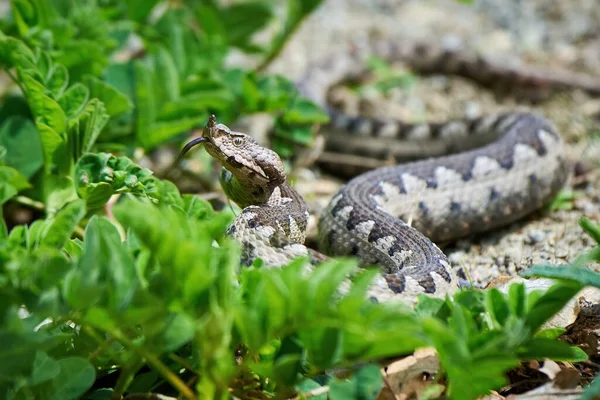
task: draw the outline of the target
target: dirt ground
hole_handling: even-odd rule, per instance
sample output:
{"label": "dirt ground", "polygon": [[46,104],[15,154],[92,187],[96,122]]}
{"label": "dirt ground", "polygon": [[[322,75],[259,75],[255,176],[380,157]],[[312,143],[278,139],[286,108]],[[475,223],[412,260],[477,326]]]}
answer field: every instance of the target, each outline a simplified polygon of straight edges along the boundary
{"label": "dirt ground", "polygon": [[[280,73],[292,79],[300,77],[310,63],[367,35],[377,35],[395,40],[425,39],[434,43],[444,43],[475,50],[493,60],[510,65],[537,65],[593,74],[600,76],[600,8],[593,0],[573,0],[569,2],[483,0],[465,4],[452,0],[434,1],[386,0],[328,0],[304,24],[270,68],[270,72]],[[472,116],[516,108],[533,109],[542,113],[556,124],[568,144],[568,156],[575,171],[566,190],[573,190],[573,199],[564,204],[572,209],[539,213],[499,231],[459,241],[445,248],[451,262],[459,271],[459,275],[482,287],[499,275],[514,275],[536,263],[564,264],[594,245],[578,226],[578,221],[584,216],[596,221],[600,221],[600,169],[600,145],[599,136],[600,100],[577,90],[556,95],[536,105],[522,104],[510,97],[499,99],[492,93],[463,78],[436,75],[418,78],[410,90],[395,89],[386,97],[374,95],[372,100],[383,104],[382,108],[394,116],[409,120],[425,117],[432,120],[442,121],[451,117]],[[343,182],[326,176],[312,168],[296,171],[297,187],[309,202],[313,215],[311,235],[315,235],[316,217]]]}

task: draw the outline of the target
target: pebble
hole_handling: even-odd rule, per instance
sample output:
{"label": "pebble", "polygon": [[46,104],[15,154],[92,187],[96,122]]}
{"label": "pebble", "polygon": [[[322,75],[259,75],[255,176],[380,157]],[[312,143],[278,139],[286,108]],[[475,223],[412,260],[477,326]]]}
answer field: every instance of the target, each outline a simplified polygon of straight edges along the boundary
{"label": "pebble", "polygon": [[465,259],[466,253],[464,250],[460,250],[452,252],[448,255],[448,259],[452,264],[456,265],[460,265],[461,262]]}
{"label": "pebble", "polygon": [[533,244],[538,243],[544,241],[544,240],[546,236],[544,232],[540,230],[532,230],[534,231],[530,231],[525,239],[525,243],[529,244]]}

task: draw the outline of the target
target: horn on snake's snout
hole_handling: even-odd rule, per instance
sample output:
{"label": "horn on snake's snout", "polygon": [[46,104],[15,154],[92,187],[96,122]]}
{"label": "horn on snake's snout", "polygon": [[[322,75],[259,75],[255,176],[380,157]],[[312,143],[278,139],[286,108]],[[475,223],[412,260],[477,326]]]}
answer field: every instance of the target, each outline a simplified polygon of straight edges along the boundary
{"label": "horn on snake's snout", "polygon": [[209,140],[205,135],[207,132],[207,130],[213,129],[216,124],[216,115],[212,114],[203,130],[203,136],[196,138],[192,140],[186,144],[172,164],[167,173],[166,176],[169,176],[176,166],[180,163],[183,158],[191,149],[197,145]]}

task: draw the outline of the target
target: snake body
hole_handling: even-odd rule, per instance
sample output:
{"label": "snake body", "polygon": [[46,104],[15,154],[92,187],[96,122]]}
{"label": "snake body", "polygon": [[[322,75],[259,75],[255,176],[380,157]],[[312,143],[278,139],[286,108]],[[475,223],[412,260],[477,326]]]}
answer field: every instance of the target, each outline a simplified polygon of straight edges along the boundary
{"label": "snake body", "polygon": [[[372,170],[356,177],[341,188],[321,215],[319,222],[320,249],[331,255],[355,255],[366,265],[378,265],[384,273],[371,288],[371,294],[380,300],[400,297],[413,302],[417,293],[443,296],[457,287],[457,281],[446,257],[434,242],[446,241],[509,224],[539,208],[556,194],[565,183],[568,173],[561,137],[549,121],[534,113],[514,112],[435,124],[404,124],[400,122],[351,118],[329,109],[332,120],[330,128],[346,131],[366,143],[378,139],[389,140],[406,139],[439,141],[459,153]],[[276,153],[258,145],[252,137],[217,124],[213,117],[205,129],[203,137],[208,152],[225,167],[221,183],[227,195],[244,209],[227,232],[242,244],[244,263],[260,258],[268,265],[281,266],[300,255],[315,254],[304,246],[308,214],[304,200],[286,181],[282,163]],[[326,90],[338,82],[363,73],[364,53],[333,57],[324,67],[310,69],[299,85],[300,93],[327,108]],[[394,51],[389,47],[377,51],[388,56]],[[464,151],[456,144],[466,142],[465,148],[479,147]],[[481,138],[492,142],[480,146]]]}

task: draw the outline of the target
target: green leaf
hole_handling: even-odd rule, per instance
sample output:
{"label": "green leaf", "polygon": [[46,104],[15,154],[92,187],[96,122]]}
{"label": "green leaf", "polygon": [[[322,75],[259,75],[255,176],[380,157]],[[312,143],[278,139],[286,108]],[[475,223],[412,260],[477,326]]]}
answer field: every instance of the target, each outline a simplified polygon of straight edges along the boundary
{"label": "green leaf", "polygon": [[272,376],[272,379],[277,383],[288,386],[294,384],[298,379],[302,371],[303,358],[299,355],[295,354],[286,355],[279,358],[275,361],[272,367],[265,375],[268,376]]}
{"label": "green leaf", "polygon": [[152,148],[176,136],[201,124],[206,120],[205,114],[194,118],[182,118],[175,121],[163,122],[158,122],[151,125],[149,135],[144,140],[144,146],[148,149]]}
{"label": "green leaf", "polygon": [[600,227],[587,218],[582,218],[579,222],[579,224],[586,233],[593,238],[596,242],[596,243],[600,244]]}
{"label": "green leaf", "polygon": [[75,83],[74,85],[70,86],[58,100],[59,104],[64,111],[66,115],[69,119],[75,118],[84,108],[87,103],[89,96],[89,91],[87,87],[80,83]]}
{"label": "green leaf", "polygon": [[235,100],[230,91],[222,89],[206,89],[204,90],[198,90],[192,93],[184,95],[175,101],[167,102],[161,106],[159,114],[157,118],[162,121],[171,121],[187,117],[196,119],[199,113],[208,115],[207,110],[224,110],[232,106]]}
{"label": "green leaf", "polygon": [[361,400],[376,399],[383,385],[383,379],[379,367],[375,365],[366,365],[352,375],[350,379],[346,380],[342,380],[334,379],[330,381],[329,399],[334,400],[339,400],[354,399]]}
{"label": "green leaf", "polygon": [[108,121],[109,116],[102,102],[96,99],[93,99],[88,102],[83,111],[79,116],[79,125],[80,129],[79,134],[79,142],[82,146],[78,149],[80,154],[89,152],[96,141],[102,130]]}
{"label": "green leaf", "polygon": [[215,41],[226,40],[227,32],[225,25],[223,25],[218,11],[216,5],[206,4],[200,4],[195,7],[195,16],[200,26],[210,41]]}
{"label": "green leaf", "polygon": [[292,98],[297,95],[293,83],[284,77],[280,76],[266,76],[258,81],[257,86],[262,98],[261,101],[261,109],[268,111],[279,111],[287,108],[290,104]]}
{"label": "green leaf", "polygon": [[52,400],[62,400],[77,399],[91,387],[95,380],[95,369],[86,359],[78,357],[70,357],[59,360],[60,370],[59,374],[52,379],[52,386],[53,390],[51,396],[48,397]]}
{"label": "green leaf", "polygon": [[125,112],[129,111],[133,108],[133,104],[130,99],[126,94],[122,93],[109,83],[100,80],[92,77],[87,80],[88,87],[90,88],[91,96],[100,100],[104,105],[106,109],[106,113],[110,116],[115,116]]}
{"label": "green leaf", "polygon": [[527,307],[526,299],[525,284],[513,284],[509,287],[508,300],[510,308],[512,314],[518,317],[523,317],[526,313],[526,305]]}
{"label": "green leaf", "polygon": [[537,337],[530,340],[524,344],[524,348],[518,351],[519,358],[523,360],[542,360],[546,358],[558,361],[580,362],[588,359],[587,355],[582,349],[557,340]]}
{"label": "green leaf", "polygon": [[541,330],[536,333],[534,337],[536,338],[555,339],[556,339],[564,333],[566,332],[566,329],[561,327],[558,327],[554,328],[549,328]]}
{"label": "green leaf", "polygon": [[[313,380],[309,379],[305,379],[299,383],[296,388],[300,395],[306,397],[307,394],[312,392],[322,387],[321,385]],[[327,394],[323,393],[315,396],[311,396],[310,398],[316,400],[327,400]]]}
{"label": "green leaf", "polygon": [[314,139],[314,130],[312,126],[305,126],[289,125],[283,124],[278,121],[275,127],[274,139],[281,139],[288,143],[299,144],[305,146],[312,146]]}
{"label": "green leaf", "polygon": [[68,204],[62,209],[52,218],[47,221],[45,229],[42,232],[41,243],[39,244],[60,249],[69,238],[76,227],[84,216],[86,211],[84,201],[78,200]]}
{"label": "green leaf", "polygon": [[44,86],[33,77],[35,71],[27,70],[21,72],[20,76],[26,90],[26,96],[36,120],[36,124],[42,123],[47,125],[59,134],[64,134],[66,130],[66,119],[64,111],[55,100],[44,94],[45,90]]}
{"label": "green leaf", "polygon": [[135,97],[135,82],[136,84],[134,69],[134,62],[128,62],[126,63],[109,64],[105,70],[104,79],[105,82],[113,87],[120,93],[126,95],[133,105],[132,101]]}
{"label": "green leaf", "polygon": [[549,211],[564,210],[573,210],[574,203],[578,196],[577,192],[569,189],[562,189],[546,207]]}
{"label": "green leaf", "polygon": [[20,376],[29,376],[33,372],[33,368],[36,356],[36,346],[35,339],[29,335],[20,335],[17,333],[1,330],[0,335],[3,345],[0,349],[0,382],[10,380]]}
{"label": "green leaf", "polygon": [[518,361],[509,355],[501,355],[499,356],[490,356],[483,360],[478,360],[474,362],[466,368],[456,364],[451,365],[446,369],[449,381],[448,391],[451,399],[464,399],[466,400],[475,399],[482,395],[489,393],[493,388],[497,388],[507,384],[506,371],[510,370],[518,365]]}
{"label": "green leaf", "polygon": [[[233,266],[228,263],[233,261],[238,253],[234,246],[223,244],[227,250],[223,253],[218,252],[212,247],[213,240],[221,240],[231,216],[216,213],[206,220],[198,221],[188,219],[185,215],[168,207],[156,207],[131,200],[127,202],[122,202],[113,208],[113,212],[117,219],[126,229],[130,229],[144,246],[153,250],[153,255],[161,266],[161,293],[166,293],[173,298],[179,298],[194,304],[204,298],[206,292],[214,283],[218,273],[220,277]],[[170,235],[164,235],[168,231]]]}
{"label": "green leaf", "polygon": [[169,352],[174,351],[190,341],[194,336],[196,332],[196,325],[194,320],[188,315],[181,313],[175,314],[173,313],[164,319],[164,327],[159,334],[153,338],[155,342],[158,342],[160,351]]}
{"label": "green leaf", "polygon": [[283,115],[282,119],[284,123],[291,124],[322,123],[326,123],[329,121],[329,117],[318,105],[307,99],[296,97],[291,106]]}
{"label": "green leaf", "polygon": [[114,193],[113,189],[109,183],[104,182],[100,182],[90,185],[82,185],[78,188],[80,197],[86,201],[86,206],[90,209],[97,209],[105,205],[109,201],[111,197]]}
{"label": "green leaf", "polygon": [[32,51],[20,40],[10,37],[5,36],[1,33],[0,40],[0,62],[6,70],[19,66],[28,66],[33,64],[35,57]]}
{"label": "green leaf", "polygon": [[533,332],[537,331],[542,325],[544,323],[564,307],[570,299],[574,297],[583,287],[580,283],[573,281],[565,281],[554,285],[547,290],[544,294],[537,299],[529,311],[526,316],[526,324],[531,330]]}
{"label": "green leaf", "polygon": [[6,148],[7,152],[5,159],[6,164],[16,169],[27,178],[31,178],[39,169],[43,165],[44,161],[42,150],[42,146],[38,132],[34,123],[20,116],[12,116],[5,120],[0,127],[0,146]]}
{"label": "green leaf", "polygon": [[82,39],[71,40],[63,44],[63,50],[55,57],[55,61],[68,67],[70,78],[73,82],[81,81],[86,75],[100,76],[109,60],[108,52],[102,43],[94,40]]}
{"label": "green leaf", "polygon": [[490,314],[492,318],[496,321],[499,326],[503,326],[506,322],[510,314],[510,308],[504,294],[497,289],[493,288],[486,292],[486,307]]}
{"label": "green leaf", "polygon": [[30,187],[30,185],[27,181],[25,177],[20,174],[16,169],[4,166],[0,166],[0,205],[4,203],[16,195],[22,190]]}
{"label": "green leaf", "polygon": [[59,374],[61,368],[60,363],[53,359],[48,356],[46,352],[38,351],[35,359],[32,373],[31,377],[28,381],[28,386],[33,386],[54,378]]}
{"label": "green leaf", "polygon": [[127,14],[132,21],[140,22],[144,22],[159,1],[160,0],[130,0],[124,3],[127,9]]}
{"label": "green leaf", "polygon": [[166,96],[165,101],[173,101],[178,99],[180,95],[180,88],[179,75],[177,68],[173,59],[167,50],[162,46],[157,46],[156,50],[153,54],[154,68],[156,75],[161,77],[160,85],[163,90],[160,92]]}
{"label": "green leaf", "polygon": [[272,375],[276,382],[285,385],[291,385],[297,382],[298,378],[303,371],[303,366],[306,361],[306,357],[304,349],[300,342],[294,337],[287,337],[282,340],[281,345],[273,365]]}
{"label": "green leaf", "polygon": [[62,145],[64,141],[60,135],[53,129],[49,126],[41,122],[37,122],[36,124],[40,136],[40,140],[42,144],[42,149],[44,157],[44,169],[46,173],[50,172],[54,163],[54,155],[57,149]]}
{"label": "green leaf", "polygon": [[260,1],[247,1],[242,3],[234,4],[220,11],[220,15],[223,25],[229,27],[226,31],[228,40],[231,45],[242,48],[247,48],[251,41],[252,36],[267,24],[273,15],[272,8],[265,3]]}
{"label": "green leaf", "polygon": [[309,329],[304,329],[300,331],[299,337],[309,352],[309,361],[315,366],[320,369],[325,370],[331,367],[340,360],[343,353],[343,332],[340,328],[328,327],[319,328],[313,327]]}
{"label": "green leaf", "polygon": [[[85,400],[110,400],[112,399],[114,394],[114,390],[111,388],[101,388],[103,389],[98,389],[87,395],[86,394]],[[134,381],[135,383],[135,378]]]}
{"label": "green leaf", "polygon": [[[151,390],[158,381],[160,376],[154,370],[149,372],[137,374],[128,388],[129,393],[136,393],[151,392]],[[106,399],[110,400],[111,396]]]}
{"label": "green leaf", "polygon": [[97,208],[103,206],[114,193],[133,193],[140,196],[154,199],[158,196],[157,189],[158,182],[151,176],[152,172],[147,169],[143,169],[124,156],[118,158],[106,153],[89,153],[80,158],[75,167],[75,182],[77,193],[81,198],[85,200],[89,208]]}
{"label": "green leaf", "polygon": [[46,82],[46,86],[52,94],[54,98],[60,98],[62,95],[68,84],[68,71],[63,65],[59,64],[55,64],[49,72],[49,77]]}
{"label": "green leaf", "polygon": [[90,307],[86,312],[83,318],[83,322],[92,326],[99,329],[109,332],[113,330],[118,328],[117,322],[115,320],[110,314],[109,310],[104,308],[96,307]]}
{"label": "green leaf", "polygon": [[290,37],[298,28],[303,20],[323,2],[323,0],[292,0],[288,3],[286,19],[282,30],[276,36],[272,43],[271,48],[265,59],[260,65],[264,67],[268,61],[274,58],[281,50]]}
{"label": "green leaf", "polygon": [[201,199],[197,196],[187,194],[182,196],[183,200],[183,204],[184,210],[186,214],[189,218],[198,219],[203,219],[212,214],[213,210],[212,205],[207,201]]}
{"label": "green leaf", "polygon": [[77,195],[72,180],[70,176],[61,176],[51,175],[46,177],[44,184],[46,209],[47,215],[52,216],[62,208],[69,202],[77,200]]}
{"label": "green leaf", "polygon": [[596,377],[592,383],[585,389],[581,397],[580,396],[580,400],[597,400],[600,396],[600,376],[596,376]]}
{"label": "green leaf", "polygon": [[469,342],[472,334],[476,332],[476,328],[473,320],[469,312],[465,307],[460,304],[455,304],[452,310],[451,315],[448,319],[448,324],[451,329],[464,341]]}
{"label": "green leaf", "polygon": [[155,91],[155,86],[153,73],[150,69],[140,62],[134,62],[135,86],[136,127],[136,134],[138,142],[143,146],[147,148],[152,144],[157,142],[152,140],[152,126],[156,118],[156,111],[158,107],[157,100],[154,95]]}
{"label": "green leaf", "polygon": [[66,278],[63,290],[69,303],[76,309],[83,309],[95,305],[102,305],[112,312],[122,313],[129,307],[138,288],[139,283],[134,260],[121,240],[118,230],[107,218],[94,216],[90,220],[86,228],[83,254],[78,261],[77,268],[73,269]]}
{"label": "green leaf", "polygon": [[567,266],[557,266],[535,265],[521,274],[521,275],[527,277],[538,276],[548,278],[569,280],[578,282],[582,285],[600,288],[600,274],[597,273],[585,267]]}

